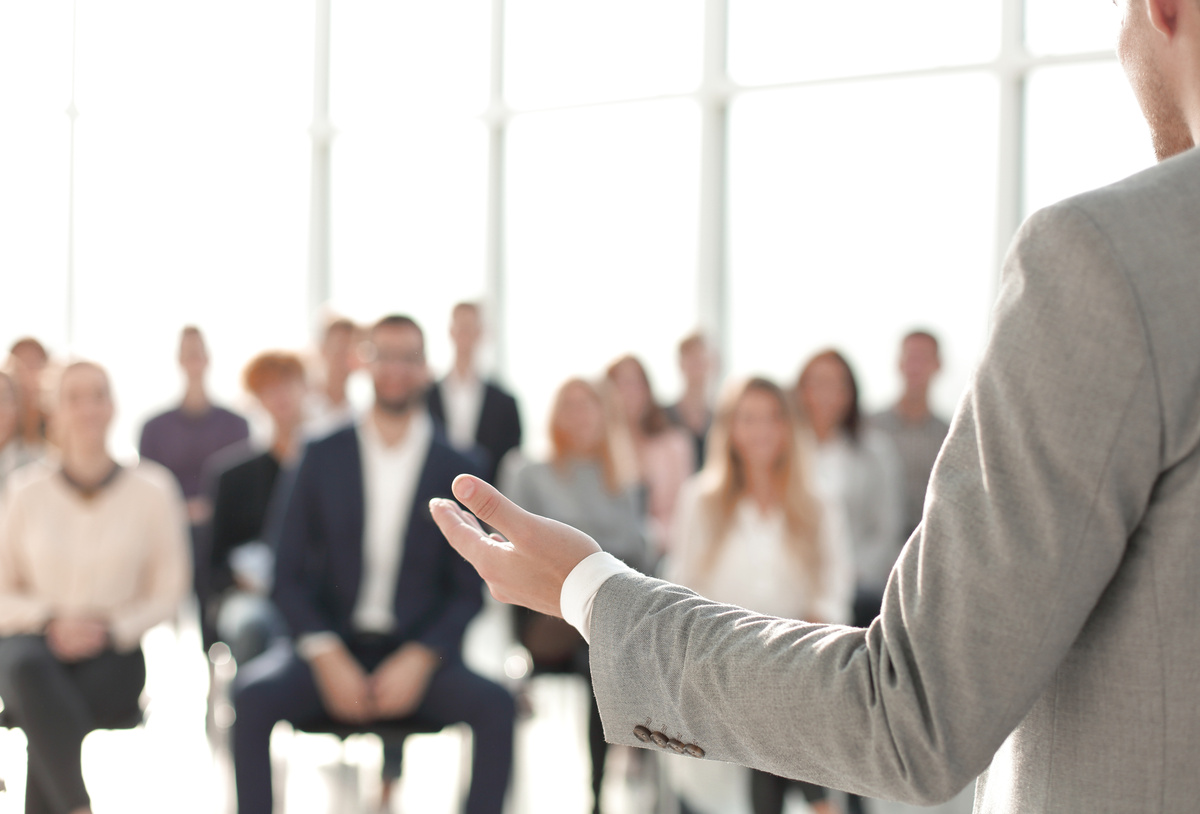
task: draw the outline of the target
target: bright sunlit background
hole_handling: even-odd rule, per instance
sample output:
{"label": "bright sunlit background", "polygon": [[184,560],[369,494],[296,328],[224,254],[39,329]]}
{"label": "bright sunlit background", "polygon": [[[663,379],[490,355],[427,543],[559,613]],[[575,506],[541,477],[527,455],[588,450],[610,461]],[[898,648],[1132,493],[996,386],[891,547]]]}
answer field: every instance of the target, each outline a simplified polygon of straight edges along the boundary
{"label": "bright sunlit background", "polygon": [[247,358],[264,348],[308,346],[322,306],[366,322],[392,311],[412,313],[426,327],[436,373],[449,365],[448,310],[457,299],[480,299],[489,305],[494,370],[521,398],[531,450],[540,450],[549,396],[571,374],[591,375],[626,350],[645,358],[662,400],[676,396],[675,342],[701,326],[722,348],[725,374],[766,372],[790,383],[806,356],[829,344],[842,348],[857,367],[867,407],[882,408],[896,393],[896,341],[911,326],[930,327],[943,338],[947,368],[935,394],[940,411],[950,413],[983,346],[1003,248],[1024,214],[1062,197],[1112,181],[1153,162],[1146,130],[1112,52],[1114,7],[1100,0],[866,0],[854,9],[815,0],[442,0],[213,0],[164,3],[153,0],[0,0],[0,343],[35,334],[57,356],[93,356],[111,368],[122,410],[113,445],[128,455],[144,417],[176,400],[180,386],[173,359],[178,328],[196,322],[209,336],[214,396],[243,407],[237,376]]}

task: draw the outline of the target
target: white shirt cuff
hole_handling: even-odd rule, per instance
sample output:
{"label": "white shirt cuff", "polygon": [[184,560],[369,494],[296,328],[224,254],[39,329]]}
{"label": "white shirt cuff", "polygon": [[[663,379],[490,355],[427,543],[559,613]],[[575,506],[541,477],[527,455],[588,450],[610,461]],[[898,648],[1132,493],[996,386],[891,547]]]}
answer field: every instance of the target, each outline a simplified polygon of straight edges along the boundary
{"label": "white shirt cuff", "polygon": [[607,552],[597,552],[590,555],[577,564],[564,581],[560,597],[560,611],[564,620],[577,629],[586,641],[590,643],[590,626],[593,606],[596,594],[603,583],[612,576],[635,570]]}
{"label": "white shirt cuff", "polygon": [[313,659],[342,645],[342,641],[338,635],[332,632],[316,632],[299,636],[296,640],[295,649],[305,661],[311,662]]}

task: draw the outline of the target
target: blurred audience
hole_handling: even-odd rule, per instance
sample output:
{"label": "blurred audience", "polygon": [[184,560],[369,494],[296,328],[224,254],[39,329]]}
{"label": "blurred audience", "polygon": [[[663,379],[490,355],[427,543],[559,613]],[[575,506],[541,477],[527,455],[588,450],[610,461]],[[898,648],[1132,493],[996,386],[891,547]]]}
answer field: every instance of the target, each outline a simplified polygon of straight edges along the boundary
{"label": "blurred audience", "polygon": [[900,399],[890,408],[874,416],[871,422],[890,436],[898,453],[902,467],[904,486],[904,512],[900,538],[904,543],[918,527],[922,517],[925,494],[933,466],[949,429],[949,423],[933,414],[929,405],[929,393],[932,381],[941,369],[939,341],[928,331],[913,331],[902,339],[899,366],[904,386]]}
{"label": "blurred audience", "polygon": [[318,383],[310,392],[307,405],[308,415],[305,432],[309,437],[318,438],[352,425],[356,418],[355,409],[349,398],[347,387],[351,375],[362,367],[359,352],[360,330],[352,321],[343,317],[336,317],[329,320],[323,331],[319,351],[321,366]]}
{"label": "blurred audience", "polygon": [[[860,412],[858,384],[847,360],[834,349],[815,354],[803,367],[794,392],[801,414],[817,441],[815,464],[816,481],[823,494],[839,503],[845,514],[854,563],[855,585],[852,624],[866,628],[878,616],[887,579],[901,548],[903,488],[899,459],[892,442],[883,432],[867,425]],[[865,808],[863,800],[855,795],[848,795],[850,814],[860,814]]]}
{"label": "blurred audience", "polygon": [[483,450],[486,458],[485,475],[489,481],[494,482],[502,460],[508,452],[520,446],[522,433],[517,401],[496,383],[484,378],[478,370],[478,352],[485,333],[480,308],[476,303],[463,302],[454,306],[451,319],[450,335],[454,349],[454,363],[451,371],[430,390],[428,401],[430,413],[444,428],[451,447],[469,456],[477,448]]}
{"label": "blurred audience", "polygon": [[685,384],[684,391],[679,401],[667,408],[668,418],[691,434],[694,445],[696,467],[703,465],[705,458],[705,442],[713,417],[710,399],[710,390],[718,361],[704,334],[694,333],[683,339],[678,346],[678,362]]}
{"label": "blurred audience", "polygon": [[[229,446],[249,439],[249,425],[243,417],[213,404],[207,393],[205,379],[209,364],[207,348],[200,329],[188,325],[181,332],[177,359],[185,377],[185,391],[180,406],[153,417],[143,425],[139,445],[140,457],[162,464],[175,476],[185,496],[191,535],[194,590],[202,609],[206,607],[208,598],[208,560],[207,526],[213,508],[205,489],[203,474],[205,464],[213,454]],[[203,644],[206,650],[215,640],[215,632],[209,624],[202,624]]]}
{"label": "blurred audience", "polygon": [[[558,389],[550,415],[551,456],[547,462],[528,464],[514,472],[511,482],[501,485],[510,499],[527,510],[571,525],[594,537],[608,551],[635,568],[645,570],[649,565],[634,464],[626,454],[623,460],[612,437],[621,431],[596,387],[582,379],[570,379]],[[564,620],[517,608],[518,638],[532,654],[535,671],[577,672],[590,682],[586,643]],[[600,793],[607,753],[599,711],[592,693],[588,693],[591,705],[588,730],[595,812],[600,812]]]}
{"label": "blurred audience", "polygon": [[232,737],[239,812],[243,814],[270,814],[273,802],[269,749],[271,730],[280,719],[302,726],[330,718],[355,725],[409,717],[437,726],[464,721],[472,728],[474,752],[467,814],[500,813],[512,763],[514,704],[506,690],[470,671],[463,663],[460,649],[465,627],[482,605],[482,582],[474,570],[446,544],[427,509],[431,497],[448,497],[454,476],[477,468],[437,437],[424,400],[428,380],[423,333],[412,319],[393,315],[380,320],[368,333],[369,368],[375,391],[374,407],[353,426],[309,444],[286,494],[278,542],[273,596],[297,642],[274,646],[239,670],[234,695],[236,718]]}
{"label": "blurred audience", "polygon": [[640,482],[644,489],[651,541],[658,555],[665,552],[671,539],[670,532],[679,490],[683,483],[695,470],[693,442],[687,432],[672,424],[664,408],[655,400],[648,376],[642,363],[633,355],[625,355],[613,362],[606,371],[606,379],[617,401],[625,429],[632,443]]}
{"label": "blurred audience", "polygon": [[296,463],[300,450],[306,388],[303,364],[296,354],[275,351],[259,354],[246,367],[243,376],[244,387],[255,398],[272,420],[272,440],[267,450],[255,449],[248,443],[227,448],[210,458],[213,514],[210,529],[211,555],[211,590],[206,614],[214,623],[218,638],[229,646],[234,658],[242,665],[266,649],[271,640],[287,633],[281,616],[269,598],[275,555],[264,532],[281,473]]}
{"label": "blurred audience", "polygon": [[147,675],[140,640],[148,629],[173,615],[188,589],[189,573],[183,500],[170,472],[147,460],[135,467],[118,466],[106,448],[106,435],[115,411],[107,373],[95,364],[80,361],[63,370],[50,430],[61,452],[60,464],[36,463],[12,475],[0,531],[0,692],[7,714],[24,730],[29,744],[25,812],[53,814],[90,812],[90,802],[81,771],[81,746],[85,735],[95,728],[129,726],[140,714],[139,698]]}
{"label": "blurred audience", "polygon": [[0,508],[3,504],[3,489],[8,476],[15,470],[42,457],[43,446],[39,444],[30,446],[21,436],[19,423],[20,411],[20,401],[19,392],[13,378],[6,373],[0,372]]}
{"label": "blurred audience", "polygon": [[25,337],[17,340],[10,348],[9,369],[16,382],[19,399],[18,419],[19,435],[26,448],[36,449],[44,446],[47,438],[47,416],[43,403],[43,377],[49,363],[49,356],[43,345],[35,338]]}
{"label": "blurred audience", "polygon": [[[807,446],[788,396],[772,381],[752,377],[725,390],[710,438],[710,453],[702,470],[685,485],[680,498],[668,578],[693,589],[708,598],[774,616],[824,623],[847,623],[851,619],[854,576],[844,515],[837,503],[822,503],[810,481]],[[741,769],[681,758],[670,766],[686,808],[698,814],[725,814],[737,803],[721,798],[736,790]],[[836,811],[825,788],[753,770],[750,777],[750,801],[754,814],[781,814],[787,788],[796,787],[817,814]]]}

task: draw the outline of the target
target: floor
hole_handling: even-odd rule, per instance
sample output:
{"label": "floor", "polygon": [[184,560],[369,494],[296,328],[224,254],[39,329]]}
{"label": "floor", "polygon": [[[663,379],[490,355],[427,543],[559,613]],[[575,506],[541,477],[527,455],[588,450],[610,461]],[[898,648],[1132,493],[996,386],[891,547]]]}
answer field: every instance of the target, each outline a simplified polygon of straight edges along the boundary
{"label": "floor", "polygon": [[[214,706],[215,723],[206,724],[209,671],[194,624],[162,626],[152,630],[144,641],[148,666],[146,723],[139,730],[94,732],[84,743],[83,770],[96,814],[157,814],[166,810],[183,814],[233,814],[232,775],[226,735],[232,712],[221,703]],[[587,686],[572,676],[545,676],[527,684],[531,713],[518,724],[514,779],[506,809],[509,814],[588,814],[592,809],[586,739]],[[281,724],[271,739],[279,810],[283,814],[329,814],[359,811],[378,814],[380,747],[367,736],[340,744],[331,737],[295,734]],[[469,729],[449,729],[439,734],[412,737],[406,746],[404,775],[389,814],[452,814],[460,809],[469,763]],[[602,796],[606,814],[675,814],[669,795],[662,791],[658,764],[631,749],[613,748]],[[491,603],[468,632],[466,655],[477,669],[501,680],[508,655],[504,608]],[[19,814],[22,810],[25,762],[23,734],[0,729],[0,775],[8,789],[0,792],[0,814]],[[920,811],[942,814],[968,814],[971,810],[969,793],[938,809],[920,809],[875,802],[872,814],[905,814]],[[231,664],[215,667],[218,682],[230,678]],[[789,800],[788,814],[808,811],[801,800]]]}

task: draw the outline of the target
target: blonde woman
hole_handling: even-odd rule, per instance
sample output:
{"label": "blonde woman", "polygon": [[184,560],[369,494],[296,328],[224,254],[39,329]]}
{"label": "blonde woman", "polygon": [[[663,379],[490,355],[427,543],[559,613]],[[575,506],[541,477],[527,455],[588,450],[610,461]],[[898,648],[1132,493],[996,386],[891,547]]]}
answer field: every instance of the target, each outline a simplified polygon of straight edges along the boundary
{"label": "blonde woman", "polygon": [[10,477],[0,528],[0,693],[9,716],[26,731],[29,752],[25,810],[29,814],[86,814],[92,810],[81,772],[81,742],[91,729],[119,725],[137,715],[146,672],[140,642],[145,631],[173,615],[191,583],[183,499],[169,471],[147,461],[131,469],[117,464],[106,449],[106,437],[114,412],[108,375],[97,365],[81,361],[64,369],[50,429],[61,453],[61,460],[27,466]]}
{"label": "blonde woman", "polygon": [[[811,484],[807,447],[787,396],[770,380],[755,378],[731,386],[721,401],[709,440],[707,459],[702,470],[681,492],[669,578],[717,601],[740,606],[763,614],[826,623],[844,623],[850,620],[853,585],[853,572],[839,511],[819,499]],[[825,789],[752,770],[749,794],[754,814],[780,814],[788,786],[798,787],[816,812],[834,811]],[[731,801],[717,804],[711,784],[701,775],[710,765],[689,760],[674,772],[686,806],[698,812],[727,811],[737,804]],[[729,788],[728,778],[717,786]]]}

